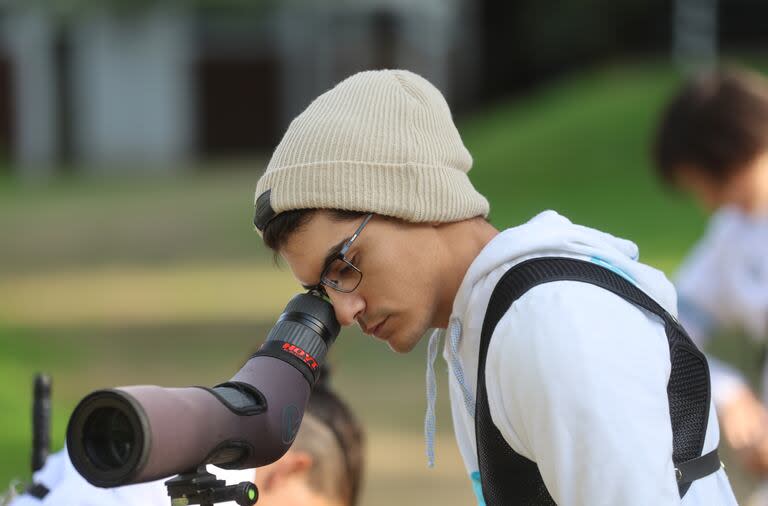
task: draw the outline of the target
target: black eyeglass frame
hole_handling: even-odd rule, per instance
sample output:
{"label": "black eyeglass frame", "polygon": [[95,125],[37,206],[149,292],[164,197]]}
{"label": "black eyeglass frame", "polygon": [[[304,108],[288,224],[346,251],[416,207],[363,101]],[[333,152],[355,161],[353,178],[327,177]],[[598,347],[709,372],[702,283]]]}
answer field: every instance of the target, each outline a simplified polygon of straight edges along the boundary
{"label": "black eyeglass frame", "polygon": [[[372,218],[374,214],[367,214],[362,222],[352,235],[342,246],[338,253],[327,261],[321,273],[320,280],[318,284],[306,287],[310,291],[317,291],[326,296],[328,296],[325,286],[342,293],[349,293],[355,290],[360,285],[363,275],[362,271],[353,264],[350,260],[346,258],[346,254],[363,229]],[[336,260],[341,260],[348,266],[357,272],[359,275],[357,282],[354,287],[347,289],[341,288],[326,280],[328,271]]]}

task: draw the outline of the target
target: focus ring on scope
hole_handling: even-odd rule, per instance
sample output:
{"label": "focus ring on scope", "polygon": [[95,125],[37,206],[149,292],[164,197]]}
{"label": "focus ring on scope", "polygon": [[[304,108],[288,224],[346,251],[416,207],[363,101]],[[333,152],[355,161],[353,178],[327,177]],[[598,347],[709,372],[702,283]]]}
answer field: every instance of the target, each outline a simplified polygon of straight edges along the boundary
{"label": "focus ring on scope", "polygon": [[281,320],[276,323],[269,334],[266,341],[283,341],[295,345],[310,355],[319,362],[323,361],[327,353],[328,348],[324,340],[311,328],[302,323],[289,320]]}
{"label": "focus ring on scope", "polygon": [[319,324],[326,328],[330,338],[326,345],[330,346],[338,335],[340,331],[340,325],[336,319],[333,307],[329,302],[319,297],[308,294],[299,294],[291,299],[283,311],[283,316],[293,313],[302,313],[312,318],[317,319]]}

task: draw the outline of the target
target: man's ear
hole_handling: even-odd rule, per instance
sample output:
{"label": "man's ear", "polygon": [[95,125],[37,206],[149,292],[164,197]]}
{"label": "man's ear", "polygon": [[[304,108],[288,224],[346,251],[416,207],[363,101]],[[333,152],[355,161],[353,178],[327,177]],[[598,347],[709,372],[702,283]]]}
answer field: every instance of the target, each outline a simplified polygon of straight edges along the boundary
{"label": "man's ear", "polygon": [[264,487],[268,489],[279,485],[286,480],[298,477],[308,472],[313,464],[313,458],[308,452],[289,450],[284,456],[270,466],[264,479]]}

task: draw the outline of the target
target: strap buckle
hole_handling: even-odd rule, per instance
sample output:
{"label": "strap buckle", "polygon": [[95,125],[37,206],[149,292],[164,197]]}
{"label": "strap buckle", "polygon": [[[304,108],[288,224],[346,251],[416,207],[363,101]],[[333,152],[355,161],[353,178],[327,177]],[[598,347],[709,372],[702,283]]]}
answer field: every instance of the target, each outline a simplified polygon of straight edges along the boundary
{"label": "strap buckle", "polygon": [[699,457],[680,463],[675,468],[675,473],[678,484],[682,484],[691,483],[696,480],[709,475],[725,467],[719,457],[717,448],[708,453]]}

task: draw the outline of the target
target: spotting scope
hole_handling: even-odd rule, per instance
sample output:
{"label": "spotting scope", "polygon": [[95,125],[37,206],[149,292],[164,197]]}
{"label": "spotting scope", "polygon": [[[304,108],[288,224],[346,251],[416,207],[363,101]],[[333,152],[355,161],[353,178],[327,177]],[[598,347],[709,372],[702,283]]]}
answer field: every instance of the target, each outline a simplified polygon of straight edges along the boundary
{"label": "spotting scope", "polygon": [[206,463],[229,469],[242,469],[262,466],[278,460],[289,448],[297,434],[312,387],[317,380],[321,366],[340,329],[331,304],[314,291],[292,297],[260,348],[229,381],[210,388],[204,387],[168,388],[146,385],[128,386],[94,391],[79,402],[69,421],[66,438],[68,451],[74,467],[91,485],[110,487],[150,481],[193,470]]}

